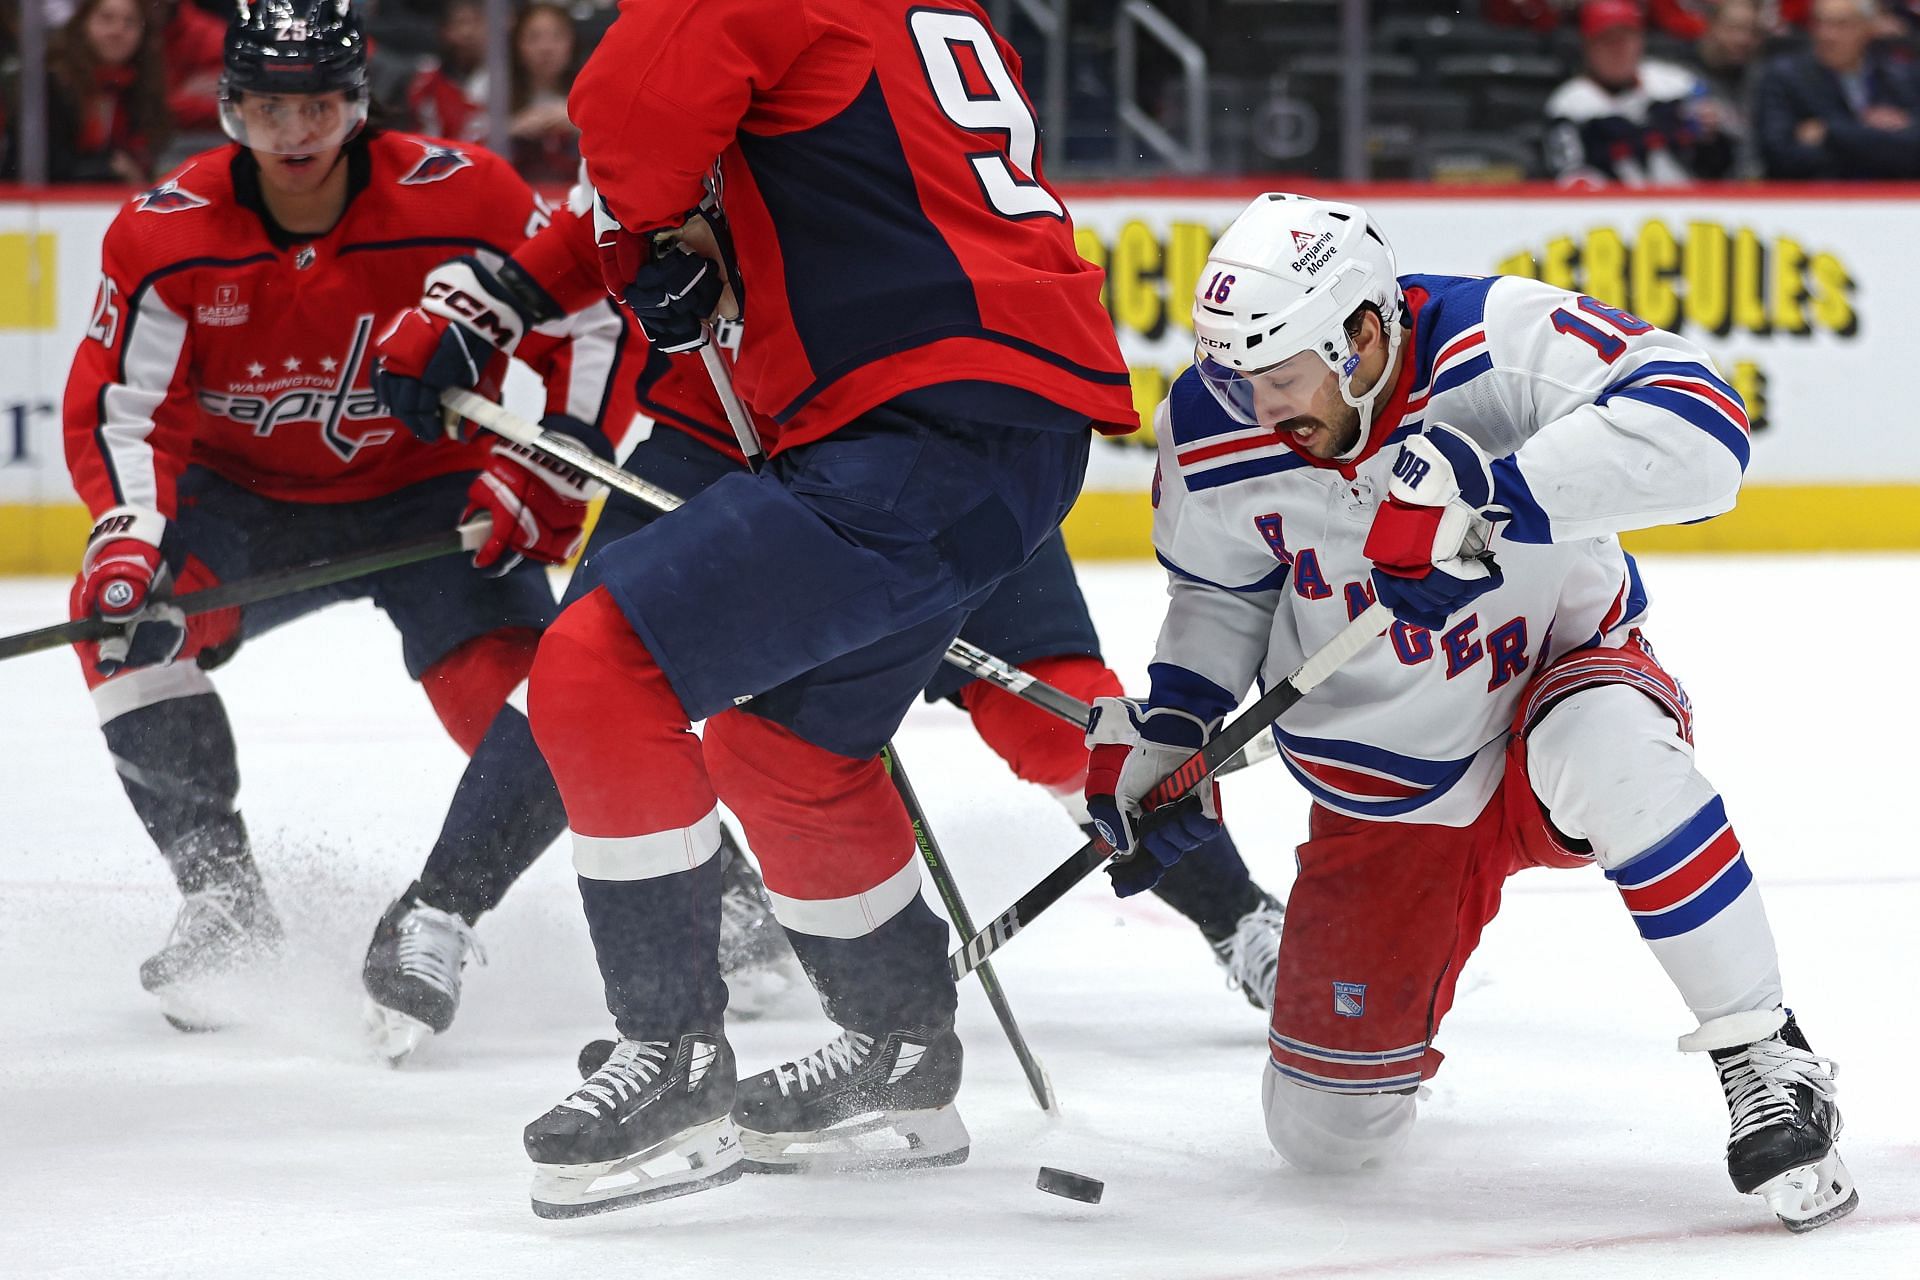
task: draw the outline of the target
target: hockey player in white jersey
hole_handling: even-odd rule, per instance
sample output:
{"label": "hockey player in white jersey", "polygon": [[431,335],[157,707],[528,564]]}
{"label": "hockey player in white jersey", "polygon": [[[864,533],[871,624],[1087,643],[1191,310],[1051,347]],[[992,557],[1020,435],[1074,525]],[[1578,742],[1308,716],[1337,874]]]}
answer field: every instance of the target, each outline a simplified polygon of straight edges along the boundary
{"label": "hockey player in white jersey", "polygon": [[1140,796],[1219,726],[1253,682],[1280,680],[1378,597],[1399,621],[1275,727],[1285,762],[1315,801],[1282,939],[1263,1096],[1268,1134],[1282,1157],[1305,1170],[1352,1170],[1387,1159],[1409,1140],[1418,1086],[1439,1068],[1435,1033],[1507,875],[1526,866],[1600,866],[1698,1023],[1679,1046],[1710,1055],[1732,1115],[1726,1161],[1737,1190],[1761,1195],[1789,1228],[1806,1231],[1850,1212],[1858,1198],[1838,1152],[1833,1062],[1813,1054],[1784,1001],[1774,941],[1754,882],[1715,787],[1694,767],[1690,704],[1640,634],[1647,598],[1619,531],[1708,518],[1732,508],[1750,449],[1744,407],[1697,347],[1611,306],[1520,277],[1397,276],[1390,246],[1360,207],[1270,193],[1253,202],[1215,246],[1196,291],[1196,360],[1160,409],[1154,541],[1172,584],[1145,702],[1104,699],[1091,733],[1090,805],[1127,858],[1129,888],[1208,828],[1201,814],[1132,843]]}

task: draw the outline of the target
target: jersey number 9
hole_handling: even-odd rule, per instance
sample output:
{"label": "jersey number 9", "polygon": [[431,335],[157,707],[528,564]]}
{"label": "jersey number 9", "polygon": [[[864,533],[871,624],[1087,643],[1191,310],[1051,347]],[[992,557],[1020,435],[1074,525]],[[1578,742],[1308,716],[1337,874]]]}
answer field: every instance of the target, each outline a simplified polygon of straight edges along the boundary
{"label": "jersey number 9", "polygon": [[[973,133],[1004,134],[1005,148],[967,154],[989,207],[1006,218],[1065,217],[1061,205],[1047,189],[1034,179],[1038,134],[1035,116],[1022,96],[990,32],[977,17],[963,12],[916,8],[908,20],[936,105],[959,127]],[[968,71],[975,71],[975,83],[970,85]],[[963,59],[976,65],[963,68]]]}

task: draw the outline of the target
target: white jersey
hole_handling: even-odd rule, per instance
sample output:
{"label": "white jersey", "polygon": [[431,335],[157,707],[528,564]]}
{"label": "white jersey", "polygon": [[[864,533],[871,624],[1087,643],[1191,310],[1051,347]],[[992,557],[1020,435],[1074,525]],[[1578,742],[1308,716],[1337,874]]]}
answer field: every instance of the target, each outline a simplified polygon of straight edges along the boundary
{"label": "white jersey", "polygon": [[1694,345],[1590,299],[1522,278],[1402,277],[1410,316],[1398,386],[1381,402],[1361,460],[1346,466],[1311,461],[1269,428],[1244,426],[1226,414],[1189,369],[1160,410],[1154,542],[1170,577],[1171,604],[1155,653],[1153,700],[1216,716],[1232,708],[1257,677],[1264,686],[1284,678],[1373,600],[1364,542],[1386,488],[1395,442],[1439,422],[1472,437],[1495,462],[1496,503],[1513,511],[1491,544],[1505,579],[1438,634],[1401,623],[1289,711],[1275,730],[1285,762],[1318,802],[1353,817],[1465,826],[1478,816],[1498,786],[1509,727],[1531,675],[1573,649],[1621,642],[1647,607],[1635,567],[1614,536],[1622,530],[1703,519],[1732,508],[1749,453],[1748,423],[1739,398]]}

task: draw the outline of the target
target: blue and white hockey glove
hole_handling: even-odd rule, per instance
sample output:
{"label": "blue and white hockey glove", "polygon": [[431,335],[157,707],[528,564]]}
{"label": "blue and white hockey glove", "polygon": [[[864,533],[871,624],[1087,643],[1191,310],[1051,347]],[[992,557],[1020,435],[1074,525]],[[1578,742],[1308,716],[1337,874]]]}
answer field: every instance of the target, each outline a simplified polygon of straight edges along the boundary
{"label": "blue and white hockey glove", "polygon": [[1504,578],[1488,548],[1496,520],[1506,518],[1505,511],[1494,507],[1494,484],[1490,462],[1472,440],[1448,426],[1437,424],[1403,443],[1391,469],[1387,499],[1377,511],[1363,550],[1375,566],[1371,576],[1375,594],[1403,622],[1438,631],[1473,600],[1500,585]]}
{"label": "blue and white hockey glove", "polygon": [[715,315],[727,283],[718,263],[675,241],[664,241],[624,229],[599,200],[595,202],[594,227],[603,280],[608,292],[622,301],[635,314],[652,347],[668,355],[697,350],[708,342],[707,322]]}
{"label": "blue and white hockey glove", "polygon": [[1143,798],[1164,778],[1199,749],[1219,727],[1220,721],[1203,722],[1196,715],[1173,708],[1152,708],[1134,699],[1103,697],[1094,702],[1086,740],[1091,752],[1085,794],[1090,819],[1117,855],[1107,869],[1117,895],[1124,898],[1152,888],[1179,858],[1220,835],[1218,788],[1210,780],[1177,806],[1172,819],[1144,831],[1140,827]]}

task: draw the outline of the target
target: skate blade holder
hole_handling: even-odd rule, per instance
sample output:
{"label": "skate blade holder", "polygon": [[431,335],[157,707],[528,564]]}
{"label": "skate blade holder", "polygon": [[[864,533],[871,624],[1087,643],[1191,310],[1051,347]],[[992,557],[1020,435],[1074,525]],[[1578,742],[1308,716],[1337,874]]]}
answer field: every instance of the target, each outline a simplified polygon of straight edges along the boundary
{"label": "skate blade holder", "polygon": [[543,1219],[566,1219],[591,1215],[690,1194],[735,1181],[742,1173],[741,1146],[727,1117],[693,1131],[665,1140],[635,1154],[610,1161],[578,1165],[537,1165],[532,1195],[532,1211]]}
{"label": "skate blade holder", "polygon": [[970,1139],[954,1108],[860,1116],[819,1131],[762,1134],[746,1131],[741,1135],[752,1171],[762,1173],[824,1173],[898,1171],[963,1164],[970,1151]]}
{"label": "skate blade holder", "polygon": [[1818,1163],[1785,1172],[1756,1188],[1753,1194],[1761,1196],[1787,1229],[1796,1233],[1809,1232],[1844,1217],[1859,1206],[1858,1191],[1836,1148]]}

